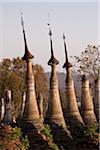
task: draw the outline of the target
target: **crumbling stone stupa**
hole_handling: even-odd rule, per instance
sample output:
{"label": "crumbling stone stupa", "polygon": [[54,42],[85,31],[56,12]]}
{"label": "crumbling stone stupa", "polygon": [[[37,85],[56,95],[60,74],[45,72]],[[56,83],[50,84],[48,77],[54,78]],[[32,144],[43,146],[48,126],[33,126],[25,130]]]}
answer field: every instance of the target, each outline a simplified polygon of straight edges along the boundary
{"label": "crumbling stone stupa", "polygon": [[4,99],[5,98],[1,98],[0,101],[0,121],[2,121],[4,117],[5,108]]}
{"label": "crumbling stone stupa", "polygon": [[63,67],[64,68],[66,68],[67,75],[66,80],[66,108],[64,113],[65,115],[66,123],[68,119],[68,121],[70,125],[79,124],[83,124],[83,121],[78,109],[78,106],[75,93],[73,80],[72,75],[72,66],[70,62],[69,64],[67,53],[67,51],[65,39],[65,35],[63,34],[64,45],[65,51],[65,55],[66,61]]}
{"label": "crumbling stone stupa", "polygon": [[81,111],[82,117],[84,121],[85,124],[87,125],[91,125],[95,123],[96,123],[96,118],[94,112],[94,108],[92,99],[90,95],[89,86],[89,81],[86,76],[87,75],[83,75],[82,78],[82,87],[81,102]]}
{"label": "crumbling stone stupa", "polygon": [[95,112],[98,122],[100,118],[100,77],[98,77],[95,81],[95,93],[94,100]]}
{"label": "crumbling stone stupa", "polygon": [[63,127],[64,128],[66,128],[65,119],[64,121],[63,113],[61,105],[60,96],[59,97],[58,82],[56,72],[56,66],[59,62],[54,56],[53,50],[52,39],[52,33],[50,28],[49,30],[50,39],[51,53],[51,57],[49,61],[48,60],[48,65],[50,65],[52,70],[51,69],[50,85],[50,89],[49,93],[50,92],[49,94],[48,107],[45,120],[46,122],[52,124],[56,124]]}
{"label": "crumbling stone stupa", "polygon": [[25,33],[23,19],[21,15],[21,17],[22,24],[23,30],[24,41],[25,47],[25,53],[22,59],[26,61],[27,65],[26,83],[26,98],[24,110],[23,115],[21,119],[21,122],[25,124],[25,122],[28,123],[32,123],[36,128],[41,125],[39,121],[39,113],[37,103],[35,89],[34,74],[33,76],[32,60],[33,56],[29,51],[27,45]]}
{"label": "crumbling stone stupa", "polygon": [[24,110],[25,106],[26,94],[26,92],[22,92],[22,99],[21,108],[21,112],[20,117],[24,116],[23,115]]}
{"label": "crumbling stone stupa", "polygon": [[43,117],[43,95],[40,93],[39,92],[38,99],[38,105],[40,118],[43,119],[44,115]]}
{"label": "crumbling stone stupa", "polygon": [[6,93],[5,106],[5,111],[3,121],[4,124],[12,124],[13,120],[12,118],[11,107],[11,90],[7,90]]}

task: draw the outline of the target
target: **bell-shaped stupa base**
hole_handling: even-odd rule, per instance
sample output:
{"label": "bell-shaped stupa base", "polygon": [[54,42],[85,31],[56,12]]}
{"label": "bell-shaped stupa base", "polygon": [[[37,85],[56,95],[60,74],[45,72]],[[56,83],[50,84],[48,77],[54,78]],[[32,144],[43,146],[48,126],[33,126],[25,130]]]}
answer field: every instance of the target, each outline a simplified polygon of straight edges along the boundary
{"label": "bell-shaped stupa base", "polygon": [[95,124],[96,122],[96,117],[94,112],[94,108],[92,99],[90,95],[89,85],[89,81],[87,79],[85,75],[83,75],[82,82],[82,88],[81,103],[81,111],[82,117],[84,121],[85,124],[88,125]]}

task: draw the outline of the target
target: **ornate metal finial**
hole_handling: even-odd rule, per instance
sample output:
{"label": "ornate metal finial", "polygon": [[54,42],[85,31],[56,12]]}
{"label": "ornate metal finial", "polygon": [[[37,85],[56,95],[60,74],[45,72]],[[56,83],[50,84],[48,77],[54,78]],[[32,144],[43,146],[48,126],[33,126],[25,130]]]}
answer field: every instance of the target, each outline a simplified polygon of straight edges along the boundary
{"label": "ornate metal finial", "polygon": [[22,13],[20,8],[21,19],[21,23],[23,31],[24,40],[25,48],[25,53],[23,57],[21,58],[24,60],[32,59],[34,57],[29,51],[27,45],[25,33],[24,24],[23,17],[23,13]]}
{"label": "ornate metal finial", "polygon": [[52,35],[51,28],[50,27],[49,32],[50,38]]}
{"label": "ornate metal finial", "polygon": [[66,38],[64,32],[63,34],[64,45],[65,51],[65,59],[66,61],[64,65],[63,64],[63,68],[73,67],[72,66],[70,62],[69,64],[67,51],[66,44],[65,40]]}
{"label": "ornate metal finial", "polygon": [[[56,64],[56,66],[59,62],[54,56],[53,50],[52,37],[52,33],[50,23],[48,23],[49,29],[50,42],[51,50],[51,57],[49,61],[48,60],[48,65],[51,65]],[[49,19],[49,15],[48,13],[48,17]]]}
{"label": "ornate metal finial", "polygon": [[65,41],[65,34],[63,32],[63,38]]}
{"label": "ornate metal finial", "polygon": [[64,45],[65,51],[65,55],[66,63],[68,63],[68,58],[66,45],[65,38],[66,38],[64,34],[63,32],[63,34]]}
{"label": "ornate metal finial", "polygon": [[54,57],[53,49],[52,40],[52,34],[50,26],[50,23],[49,26],[49,33],[50,39],[51,51],[51,57]]}
{"label": "ornate metal finial", "polygon": [[23,14],[20,8],[21,20],[21,24],[24,31],[24,23],[23,18]]}

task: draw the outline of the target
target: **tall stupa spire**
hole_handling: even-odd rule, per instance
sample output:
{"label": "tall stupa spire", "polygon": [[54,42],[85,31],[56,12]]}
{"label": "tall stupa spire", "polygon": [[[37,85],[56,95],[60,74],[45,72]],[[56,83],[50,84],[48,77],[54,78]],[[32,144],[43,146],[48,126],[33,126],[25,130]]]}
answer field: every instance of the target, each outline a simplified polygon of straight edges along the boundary
{"label": "tall stupa spire", "polygon": [[73,124],[77,124],[76,125],[81,123],[82,125],[83,123],[83,121],[78,109],[77,100],[76,102],[76,97],[75,93],[73,80],[72,75],[72,66],[70,62],[69,64],[68,58],[66,44],[65,39],[65,35],[63,34],[64,45],[65,51],[65,59],[66,59],[63,67],[66,68],[67,75],[66,78],[66,109],[64,111],[65,116],[66,120],[66,123],[68,119],[69,124],[73,126]]}
{"label": "tall stupa spire", "polygon": [[50,65],[57,64],[55,65],[59,64],[59,62],[54,56],[53,48],[52,37],[52,33],[51,28],[49,23],[48,22],[49,30],[50,41],[51,53],[51,57],[49,61],[48,60],[48,65]]}
{"label": "tall stupa spire", "polygon": [[27,47],[26,39],[25,35],[24,24],[22,16],[22,12],[21,15],[21,19],[23,30],[24,39],[25,49],[25,53],[23,58],[22,59],[26,61],[27,65],[26,83],[26,98],[24,110],[21,120],[22,124],[22,126],[26,124],[24,123],[31,123],[29,122],[33,123],[33,124],[36,128],[41,125],[40,122],[39,117],[39,113],[37,103],[36,96],[35,87],[34,74],[33,76],[32,60],[33,56],[29,51]]}
{"label": "tall stupa spire", "polygon": [[65,51],[65,62],[63,66],[63,68],[70,67],[72,67],[71,63],[69,63],[68,58],[67,50],[66,43],[65,38],[66,40],[65,34],[63,34],[64,47]]}
{"label": "tall stupa spire", "polygon": [[[52,127],[54,132],[55,131],[56,132],[58,130],[54,128],[56,127],[60,128],[62,126],[63,128],[63,130],[64,128],[66,132],[66,136],[67,134],[69,139],[71,138],[70,133],[67,129],[63,114],[62,107],[61,108],[61,103],[58,87],[58,81],[56,73],[56,65],[59,63],[58,60],[55,59],[53,52],[52,41],[51,36],[52,34],[50,28],[49,31],[50,38],[51,48],[51,58],[48,63],[48,65],[51,65],[51,70],[50,85],[50,89],[48,103],[48,108],[46,113],[45,122],[51,125],[51,129]],[[56,134],[58,133],[54,133]]]}
{"label": "tall stupa spire", "polygon": [[30,59],[35,57],[29,52],[26,39],[25,30],[24,26],[23,15],[21,11],[20,10],[21,16],[21,23],[23,31],[24,42],[25,46],[25,53],[23,57],[22,58],[22,59],[27,61],[27,59]]}

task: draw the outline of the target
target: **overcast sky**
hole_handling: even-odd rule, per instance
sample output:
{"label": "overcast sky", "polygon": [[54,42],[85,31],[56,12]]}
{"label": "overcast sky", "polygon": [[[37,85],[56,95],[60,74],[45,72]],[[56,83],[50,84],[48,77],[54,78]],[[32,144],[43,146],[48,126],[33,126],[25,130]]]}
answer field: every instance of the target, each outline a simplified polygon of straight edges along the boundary
{"label": "overcast sky", "polygon": [[20,18],[20,8],[22,9],[25,26],[26,35],[28,47],[31,52],[34,56],[33,63],[37,63],[42,65],[44,67],[45,71],[50,71],[50,67],[47,64],[48,61],[50,57],[50,47],[47,22],[48,24],[48,11],[50,15],[50,22],[53,34],[53,46],[55,57],[59,60],[60,64],[57,66],[57,70],[60,71],[65,71],[62,67],[65,61],[63,41],[62,38],[62,33],[65,33],[66,37],[66,40],[68,48],[68,55],[71,56],[77,55],[79,56],[81,52],[85,49],[88,44],[93,44],[97,45],[99,40],[99,11],[100,13],[99,5],[99,1],[94,0],[81,2],[77,1],[61,1],[54,1],[50,2],[39,0],[37,2],[29,1],[25,2],[16,0],[14,3],[11,1],[1,0],[0,3],[0,60],[5,57],[14,58],[19,57],[17,56],[22,57],[24,54],[24,46],[22,30]]}

